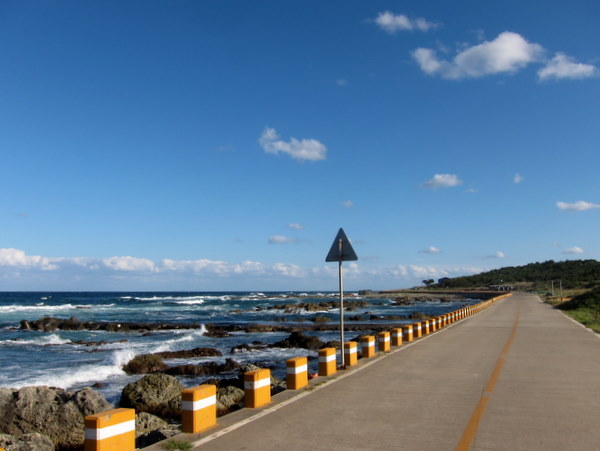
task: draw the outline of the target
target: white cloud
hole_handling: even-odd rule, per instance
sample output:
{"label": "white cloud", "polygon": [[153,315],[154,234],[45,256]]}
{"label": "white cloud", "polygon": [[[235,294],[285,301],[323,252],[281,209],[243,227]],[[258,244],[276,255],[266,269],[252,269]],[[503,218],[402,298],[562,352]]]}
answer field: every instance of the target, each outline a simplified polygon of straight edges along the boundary
{"label": "white cloud", "polygon": [[432,49],[420,48],[413,51],[412,55],[424,72],[430,75],[437,75],[447,79],[478,78],[487,75],[502,73],[514,73],[531,63],[539,60],[545,50],[538,44],[530,43],[517,33],[507,31],[500,34],[493,40],[469,47],[457,54],[453,61],[440,60]]}
{"label": "white cloud", "polygon": [[544,67],[538,71],[538,76],[540,80],[557,79],[580,79],[593,77],[598,74],[597,68],[593,65],[574,62],[574,59],[561,52],[557,52],[553,58]]}
{"label": "white cloud", "polygon": [[158,271],[153,261],[143,258],[139,258],[127,256],[119,257],[115,256],[102,260],[102,263],[109,268],[116,271],[143,271],[154,272]]}
{"label": "white cloud", "polygon": [[268,238],[268,243],[271,244],[280,244],[297,243],[298,241],[297,239],[283,236],[281,235],[275,235]]}
{"label": "white cloud", "polygon": [[286,227],[291,229],[295,229],[300,230],[304,229],[304,226],[300,225],[302,224],[294,223],[289,223]]}
{"label": "white cloud", "polygon": [[405,15],[401,14],[396,15],[389,11],[384,11],[386,12],[379,13],[377,17],[374,21],[379,27],[390,34],[394,34],[400,31],[414,31],[416,30],[426,32],[434,28],[438,27],[438,24],[433,23],[421,18],[412,19]]}
{"label": "white cloud", "polygon": [[497,251],[494,257],[500,259],[505,258],[505,256],[504,252],[500,251]]}
{"label": "white cloud", "polygon": [[327,150],[326,146],[314,139],[305,139],[299,140],[295,138],[291,138],[289,142],[280,140],[276,130],[272,128],[266,127],[259,139],[259,143],[267,153],[277,154],[281,152],[290,155],[292,158],[300,160],[316,161],[325,159]]}
{"label": "white cloud", "polygon": [[578,201],[574,203],[567,203],[559,201],[555,204],[560,210],[579,211],[583,211],[598,208],[600,208],[600,204],[593,203],[584,201]]}
{"label": "white cloud", "polygon": [[302,277],[305,275],[305,271],[299,265],[281,263],[277,263],[273,265],[273,270],[277,273],[283,276],[290,277]]}
{"label": "white cloud", "polygon": [[423,188],[432,189],[444,188],[457,186],[463,183],[457,175],[453,174],[435,174],[431,179],[423,183],[422,186]]}
{"label": "white cloud", "polygon": [[432,254],[436,254],[441,252],[441,250],[440,249],[433,246],[429,246],[429,247],[421,251],[423,253]]}
{"label": "white cloud", "polygon": [[350,208],[354,207],[354,205],[353,201],[349,200],[348,200],[340,202],[340,205],[346,208]]}
{"label": "white cloud", "polygon": [[513,182],[516,184],[520,184],[524,179],[524,178],[521,174],[517,173],[516,173],[513,178]]}
{"label": "white cloud", "polygon": [[37,256],[29,256],[22,250],[11,248],[0,249],[0,266],[15,267],[38,269],[49,271],[57,269],[58,267],[56,263],[59,259]]}
{"label": "white cloud", "polygon": [[568,248],[563,251],[563,254],[583,254],[584,252],[585,251],[581,248],[577,246],[573,246],[573,247]]}

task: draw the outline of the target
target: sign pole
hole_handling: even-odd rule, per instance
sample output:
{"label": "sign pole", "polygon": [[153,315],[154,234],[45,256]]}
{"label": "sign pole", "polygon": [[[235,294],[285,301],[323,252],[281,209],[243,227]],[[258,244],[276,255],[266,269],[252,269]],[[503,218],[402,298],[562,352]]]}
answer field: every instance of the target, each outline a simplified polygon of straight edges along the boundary
{"label": "sign pole", "polygon": [[[344,345],[344,314],[343,293],[342,264],[342,260],[340,257],[339,264],[339,279],[340,301],[340,343],[341,363],[342,368],[345,366]],[[342,239],[339,239],[339,246],[340,256],[342,253]]]}
{"label": "sign pole", "polygon": [[342,264],[344,260],[351,261],[358,260],[358,258],[342,228],[340,228],[325,259],[326,262],[338,262],[339,268],[339,292],[340,299],[339,303],[340,313],[340,342],[341,366],[345,367],[344,344],[344,317]]}

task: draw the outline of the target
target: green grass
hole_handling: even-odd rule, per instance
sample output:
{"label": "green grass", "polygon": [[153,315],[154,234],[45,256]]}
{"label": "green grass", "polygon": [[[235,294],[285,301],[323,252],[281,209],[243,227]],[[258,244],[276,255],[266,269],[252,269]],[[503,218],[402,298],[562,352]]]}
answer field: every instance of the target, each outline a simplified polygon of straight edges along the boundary
{"label": "green grass", "polygon": [[161,446],[167,450],[184,450],[184,451],[192,449],[192,445],[190,443],[182,441],[176,440],[170,440],[161,445]]}
{"label": "green grass", "polygon": [[569,316],[578,322],[593,330],[597,333],[600,333],[600,312],[589,308],[582,307],[574,310],[571,310],[564,312]]}
{"label": "green grass", "polygon": [[565,313],[575,320],[598,333],[600,333],[600,288],[595,288],[577,296],[570,300],[557,306],[557,308],[565,311]]}

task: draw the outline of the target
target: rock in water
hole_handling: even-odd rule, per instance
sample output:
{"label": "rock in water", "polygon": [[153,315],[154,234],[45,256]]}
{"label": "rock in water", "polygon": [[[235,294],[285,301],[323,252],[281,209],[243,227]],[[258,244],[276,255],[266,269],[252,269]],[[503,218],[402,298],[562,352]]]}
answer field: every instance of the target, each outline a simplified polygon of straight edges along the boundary
{"label": "rock in water", "polygon": [[45,435],[53,442],[57,449],[76,449],[82,446],[84,441],[84,416],[112,409],[112,405],[106,401],[100,393],[88,388],[79,391],[69,392],[59,388],[39,386],[16,389],[0,389],[0,432],[18,437],[30,433],[39,433]]}
{"label": "rock in water", "polygon": [[7,451],[54,451],[55,447],[52,441],[44,435],[37,433],[27,433],[29,434],[24,434],[18,437],[6,434],[0,434],[0,446]]}
{"label": "rock in water", "polygon": [[125,386],[121,394],[120,407],[133,408],[138,412],[146,412],[164,418],[179,418],[181,414],[181,392],[183,388],[182,384],[178,382],[176,378],[172,376],[164,374],[151,374],[143,377],[139,380]]}

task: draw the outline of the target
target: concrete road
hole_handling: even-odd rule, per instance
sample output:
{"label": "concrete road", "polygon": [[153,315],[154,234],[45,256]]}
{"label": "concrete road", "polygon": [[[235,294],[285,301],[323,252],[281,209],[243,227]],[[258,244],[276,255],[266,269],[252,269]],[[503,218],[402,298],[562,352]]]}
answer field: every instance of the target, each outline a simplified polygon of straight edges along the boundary
{"label": "concrete road", "polygon": [[335,381],[293,397],[288,392],[266,409],[243,410],[219,419],[221,425],[207,434],[192,437],[195,449],[210,450],[276,449],[297,450],[568,450],[600,450],[600,338],[531,295],[515,294],[479,313],[380,358],[371,359],[356,372],[340,372]]}

